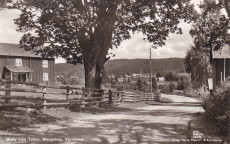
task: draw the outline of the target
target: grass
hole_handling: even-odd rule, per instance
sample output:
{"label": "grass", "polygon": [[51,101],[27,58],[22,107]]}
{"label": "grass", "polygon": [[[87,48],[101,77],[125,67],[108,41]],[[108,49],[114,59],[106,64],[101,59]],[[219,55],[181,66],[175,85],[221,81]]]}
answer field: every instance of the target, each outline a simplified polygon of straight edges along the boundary
{"label": "grass", "polygon": [[70,107],[70,110],[74,112],[90,113],[93,114],[101,114],[111,112],[119,112],[119,111],[121,112],[130,111],[130,109],[126,108],[117,107],[113,106],[114,107],[109,106],[100,106],[99,108],[97,107],[86,107],[82,108],[76,107]]}
{"label": "grass", "polygon": [[30,124],[32,124],[47,123],[52,122],[58,120],[57,118],[46,115],[37,111],[32,112],[28,112],[15,110],[7,110],[2,109],[1,111],[0,109],[0,130],[6,130],[8,131],[15,130],[21,127],[29,127]]}

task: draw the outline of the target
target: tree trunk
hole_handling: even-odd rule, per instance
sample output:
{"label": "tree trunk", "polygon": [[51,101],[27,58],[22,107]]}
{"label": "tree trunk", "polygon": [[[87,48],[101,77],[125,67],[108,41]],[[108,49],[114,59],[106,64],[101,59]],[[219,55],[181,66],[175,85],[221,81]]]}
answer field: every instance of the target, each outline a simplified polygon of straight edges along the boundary
{"label": "tree trunk", "polygon": [[88,88],[95,88],[95,83],[94,85],[95,79],[96,66],[94,65],[89,64],[85,63],[84,62],[85,76],[85,87]]}
{"label": "tree trunk", "polygon": [[90,52],[86,50],[85,49],[84,54],[83,58],[84,62],[85,78],[85,87],[88,88],[95,88],[95,79],[96,67],[96,63],[97,53],[96,48],[92,50],[95,50],[91,52]]}
{"label": "tree trunk", "polygon": [[95,80],[95,87],[96,89],[100,89],[102,88],[102,84],[103,80],[106,76],[106,72],[104,68],[104,65],[106,61],[107,60],[103,59],[98,58],[96,63],[96,67]]}
{"label": "tree trunk", "polygon": [[[85,47],[84,51],[83,52],[83,56],[85,71],[85,87],[88,88],[92,88],[101,89],[102,82],[105,76],[104,64],[109,59],[105,57],[108,53],[108,51],[111,46],[112,37],[112,33],[114,29],[114,25],[116,20],[116,14],[117,4],[113,4],[107,7],[106,8],[103,4],[100,8],[98,15],[98,19],[102,20],[101,21],[95,28],[94,33],[90,36],[89,45]],[[104,2],[106,1],[101,1]],[[83,42],[82,45],[84,44]]]}

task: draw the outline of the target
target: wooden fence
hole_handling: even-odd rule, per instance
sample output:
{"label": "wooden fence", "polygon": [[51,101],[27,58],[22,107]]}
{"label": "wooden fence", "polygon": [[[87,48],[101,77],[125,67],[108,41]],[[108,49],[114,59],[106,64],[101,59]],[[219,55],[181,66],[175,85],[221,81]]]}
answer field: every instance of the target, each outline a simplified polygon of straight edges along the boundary
{"label": "wooden fence", "polygon": [[159,92],[151,93],[153,94],[149,93],[144,93],[140,92],[136,91],[138,92],[123,92],[122,94],[122,98],[124,102],[133,102],[136,103],[134,102],[146,101],[144,102],[149,101],[159,101],[161,96]]}
{"label": "wooden fence", "polygon": [[159,100],[160,96],[160,93],[155,93],[151,96],[150,94],[138,92],[119,92],[121,91],[112,92],[111,90],[107,91],[103,89],[92,89],[82,88],[70,86],[51,86],[43,84],[28,82],[24,82],[0,79],[0,83],[3,85],[0,87],[0,107],[49,107],[68,106],[77,105],[81,107],[96,105],[116,105],[122,102],[134,102]]}
{"label": "wooden fence", "polygon": [[84,108],[87,105],[98,105],[101,103],[106,103],[110,105],[116,105],[118,102],[118,98],[120,95],[120,93],[110,91],[106,93],[104,89],[91,89],[83,88],[68,86],[51,86],[37,83],[16,81],[0,79],[0,81],[3,85],[0,88],[0,107],[44,107],[49,106],[47,107],[56,106],[54,107],[60,106],[79,105]]}

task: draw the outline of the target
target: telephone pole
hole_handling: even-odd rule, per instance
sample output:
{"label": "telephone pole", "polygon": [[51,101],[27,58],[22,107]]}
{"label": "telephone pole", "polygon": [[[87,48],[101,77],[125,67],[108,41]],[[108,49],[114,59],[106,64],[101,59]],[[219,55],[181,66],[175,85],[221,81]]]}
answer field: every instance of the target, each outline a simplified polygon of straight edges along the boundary
{"label": "telephone pole", "polygon": [[151,46],[150,48],[150,94],[151,92],[150,96],[152,97],[152,66],[151,53]]}

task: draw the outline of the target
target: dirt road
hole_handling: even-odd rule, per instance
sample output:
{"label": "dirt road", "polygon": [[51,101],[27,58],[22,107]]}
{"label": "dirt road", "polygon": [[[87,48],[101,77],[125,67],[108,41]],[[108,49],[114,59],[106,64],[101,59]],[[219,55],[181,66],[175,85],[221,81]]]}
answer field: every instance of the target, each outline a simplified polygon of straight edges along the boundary
{"label": "dirt road", "polygon": [[[154,144],[161,143],[173,143],[179,140],[186,139],[188,122],[193,119],[195,113],[204,110],[200,107],[180,106],[159,106],[147,105],[142,102],[134,104],[121,103],[119,107],[126,108],[130,108],[114,112],[110,112],[99,114],[86,114],[82,116],[76,117],[71,120],[63,121],[59,121],[51,124],[35,125],[30,128],[22,128],[20,133],[0,133],[0,143],[37,143],[42,144],[47,143],[63,143],[67,144],[84,143],[100,144],[140,143]],[[162,95],[162,97],[166,97],[178,102],[196,102],[195,99],[180,96]]]}

